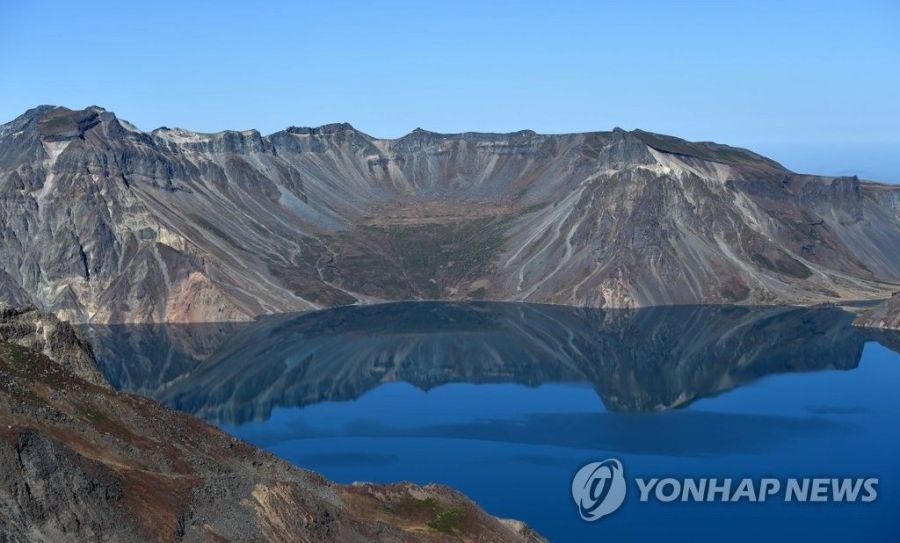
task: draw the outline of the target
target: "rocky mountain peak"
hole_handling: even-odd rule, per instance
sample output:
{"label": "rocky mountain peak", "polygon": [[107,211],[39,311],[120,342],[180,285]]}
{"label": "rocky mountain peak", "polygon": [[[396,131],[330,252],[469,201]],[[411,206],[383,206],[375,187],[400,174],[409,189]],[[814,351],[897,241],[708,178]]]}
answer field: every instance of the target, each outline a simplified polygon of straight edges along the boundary
{"label": "rocky mountain peak", "polygon": [[78,138],[83,138],[85,132],[100,123],[100,112],[91,109],[75,111],[64,108],[56,108],[46,111],[37,121],[37,129],[42,138],[46,141],[63,141]]}
{"label": "rocky mountain peak", "polygon": [[316,136],[319,135],[325,136],[350,132],[361,133],[349,123],[344,122],[342,123],[333,123],[327,124],[317,127],[308,127],[290,126],[285,131],[291,134],[300,135]]}

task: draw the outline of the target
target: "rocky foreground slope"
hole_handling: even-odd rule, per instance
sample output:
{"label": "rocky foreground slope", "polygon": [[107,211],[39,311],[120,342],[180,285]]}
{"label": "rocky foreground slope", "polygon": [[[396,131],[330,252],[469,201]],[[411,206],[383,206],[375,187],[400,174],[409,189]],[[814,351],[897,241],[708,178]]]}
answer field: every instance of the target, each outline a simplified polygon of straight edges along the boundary
{"label": "rocky foreground slope", "polygon": [[254,130],[205,134],[163,127],[147,134],[99,107],[77,111],[43,105],[0,127],[0,298],[15,304],[30,303],[78,322],[238,321],[262,314],[386,300],[443,299],[513,300],[607,307],[695,303],[813,303],[843,299],[885,298],[900,282],[900,187],[860,181],[856,177],[801,176],[753,152],[711,143],[694,143],[637,130],[555,135],[530,132],[441,134],[418,130],[394,141],[371,137],[346,124],[287,129],[264,137]]}
{"label": "rocky foreground slope", "polygon": [[[0,341],[0,540],[7,541],[361,541],[537,541],[541,539],[520,523],[492,518],[459,493],[439,486],[357,484],[348,486],[332,484],[316,474],[297,469],[190,416],[170,411],[150,399],[115,392],[100,382],[89,382],[76,374],[77,369],[17,343]],[[72,356],[84,345],[20,336],[18,342],[47,345],[51,353],[64,351]],[[0,320],[0,330],[29,328],[36,316],[5,313]],[[83,350],[80,356],[91,358],[90,350]]]}

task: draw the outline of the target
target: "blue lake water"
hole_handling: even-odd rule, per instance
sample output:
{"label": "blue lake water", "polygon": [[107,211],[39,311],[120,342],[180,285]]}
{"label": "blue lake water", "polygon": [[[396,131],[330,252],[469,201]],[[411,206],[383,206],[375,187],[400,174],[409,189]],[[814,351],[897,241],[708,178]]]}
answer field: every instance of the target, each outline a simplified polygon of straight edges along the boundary
{"label": "blue lake water", "polygon": [[[850,327],[852,316],[838,309],[703,307],[658,308],[634,311],[605,311],[516,304],[454,304],[422,303],[331,310],[319,313],[270,317],[251,324],[92,328],[107,377],[120,388],[141,392],[218,424],[223,430],[337,481],[444,483],[464,492],[493,515],[521,519],[554,541],[649,540],[900,541],[900,353],[900,334],[865,331]],[[871,503],[785,503],[780,499],[758,503],[641,503],[631,477],[725,477],[878,477],[878,499]],[[570,492],[571,478],[583,464],[608,458],[620,459],[630,483],[623,508],[593,524],[581,520]]]}

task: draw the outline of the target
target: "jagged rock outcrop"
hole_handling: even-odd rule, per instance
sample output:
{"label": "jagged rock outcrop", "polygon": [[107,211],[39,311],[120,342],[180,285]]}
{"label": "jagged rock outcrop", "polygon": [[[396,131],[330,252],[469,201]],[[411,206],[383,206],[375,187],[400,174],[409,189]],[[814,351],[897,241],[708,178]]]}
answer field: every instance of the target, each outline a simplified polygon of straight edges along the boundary
{"label": "jagged rock outcrop", "polygon": [[858,326],[870,328],[876,328],[896,330],[900,330],[900,293],[895,293],[892,297],[872,308],[861,313],[854,323]]}
{"label": "jagged rock outcrop", "polygon": [[266,136],[253,131],[204,134],[164,127],[145,134],[101,107],[77,111],[43,105],[0,127],[0,297],[16,304],[31,303],[78,322],[184,322],[242,320],[261,314],[379,301],[420,299],[529,301],[607,307],[695,303],[810,303],[887,297],[900,281],[900,188],[848,178],[799,175],[749,151],[711,143],[694,143],[637,130],[555,135],[530,132],[438,134],[418,129],[395,141],[373,138],[345,124],[289,129]]}
{"label": "jagged rock outcrop", "polygon": [[[540,537],[519,522],[500,520],[488,515],[461,494],[442,486],[356,484],[336,485],[311,472],[297,469],[192,417],[166,409],[152,400],[114,391],[73,374],[71,364],[59,364],[38,351],[0,341],[0,539],[7,541],[308,541],[541,541]],[[30,344],[39,345],[44,340],[37,338]]]}
{"label": "jagged rock outcrop", "polygon": [[10,342],[43,353],[81,379],[98,386],[109,386],[98,367],[92,347],[79,336],[70,323],[60,321],[55,316],[42,313],[32,306],[17,308],[0,304],[0,342]]}

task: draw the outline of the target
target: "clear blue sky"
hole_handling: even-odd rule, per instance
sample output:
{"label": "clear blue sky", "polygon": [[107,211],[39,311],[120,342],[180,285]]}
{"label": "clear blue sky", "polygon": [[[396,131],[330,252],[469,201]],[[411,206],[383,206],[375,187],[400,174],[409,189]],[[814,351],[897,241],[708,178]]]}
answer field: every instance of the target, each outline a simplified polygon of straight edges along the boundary
{"label": "clear blue sky", "polygon": [[97,103],[146,130],[165,125],[203,131],[256,128],[267,134],[289,125],[314,125],[344,120],[375,136],[396,137],[418,126],[440,132],[536,130],[540,132],[591,131],[620,126],[753,147],[797,169],[836,173],[852,171],[900,181],[900,4],[899,0],[815,1],[573,2],[487,1],[349,2],[337,0],[310,2],[15,2],[0,0],[0,119],[8,121],[30,107],[48,102],[77,108]]}

